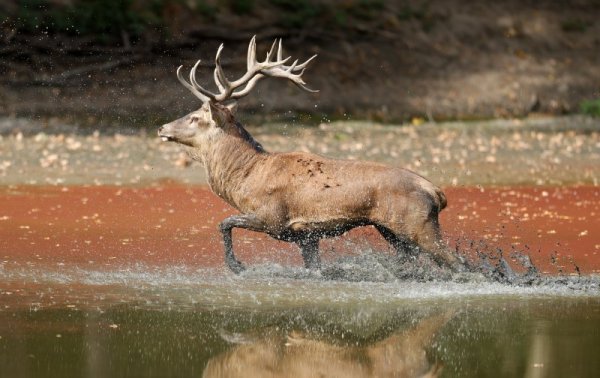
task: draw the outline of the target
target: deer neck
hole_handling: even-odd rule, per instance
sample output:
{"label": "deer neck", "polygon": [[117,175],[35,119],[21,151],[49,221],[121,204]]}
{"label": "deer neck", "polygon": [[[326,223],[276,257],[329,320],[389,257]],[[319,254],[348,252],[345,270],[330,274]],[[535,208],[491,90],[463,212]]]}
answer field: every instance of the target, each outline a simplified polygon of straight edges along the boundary
{"label": "deer neck", "polygon": [[260,144],[252,138],[250,134],[237,122],[215,130],[203,148],[196,148],[192,153],[195,158],[203,162],[207,173],[208,182],[213,192],[219,196],[231,205],[237,208],[236,195],[245,179],[254,168],[256,163],[267,154]]}

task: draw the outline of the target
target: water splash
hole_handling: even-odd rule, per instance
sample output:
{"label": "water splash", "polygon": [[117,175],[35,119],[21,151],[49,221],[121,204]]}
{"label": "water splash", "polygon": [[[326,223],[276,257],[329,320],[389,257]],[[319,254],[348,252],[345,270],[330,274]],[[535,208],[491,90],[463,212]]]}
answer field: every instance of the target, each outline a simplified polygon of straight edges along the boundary
{"label": "water splash", "polygon": [[121,303],[135,303],[152,308],[251,308],[295,308],[305,306],[327,307],[332,305],[366,308],[370,307],[404,306],[410,303],[444,303],[458,299],[462,302],[483,300],[487,298],[582,297],[598,297],[600,293],[600,276],[548,276],[536,275],[535,280],[523,279],[524,275],[516,275],[515,283],[507,283],[480,272],[469,272],[454,274],[439,268],[428,270],[430,263],[427,259],[399,262],[396,257],[379,253],[366,252],[353,256],[345,256],[326,264],[319,273],[298,267],[267,263],[253,266],[240,275],[235,275],[224,268],[192,268],[186,265],[170,266],[155,266],[139,264],[107,270],[87,269],[77,266],[61,266],[53,270],[48,267],[3,267],[3,282],[9,284],[0,293],[12,292],[11,303],[16,306],[34,305],[40,308],[68,303],[88,307],[103,307]]}

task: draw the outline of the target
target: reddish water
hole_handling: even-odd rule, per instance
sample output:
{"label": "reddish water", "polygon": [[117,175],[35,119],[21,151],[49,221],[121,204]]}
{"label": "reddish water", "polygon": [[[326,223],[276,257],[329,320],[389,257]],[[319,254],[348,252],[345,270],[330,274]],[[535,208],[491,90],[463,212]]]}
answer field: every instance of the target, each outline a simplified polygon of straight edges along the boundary
{"label": "reddish water", "polygon": [[[5,187],[0,190],[0,258],[5,264],[76,265],[99,269],[142,263],[153,265],[184,264],[192,267],[223,266],[222,246],[217,227],[218,222],[235,211],[204,187],[187,187],[175,185],[164,185],[155,187]],[[573,272],[576,263],[583,273],[600,272],[600,188],[594,187],[537,188],[482,188],[446,188],[449,205],[442,213],[441,222],[447,239],[454,246],[459,239],[461,250],[470,251],[464,241],[475,241],[477,245],[486,244],[489,251],[499,248],[509,252],[512,248],[529,253],[535,263],[547,272],[554,273],[561,269],[566,272]],[[234,235],[237,256],[246,263],[265,261],[301,265],[301,259],[295,246],[273,240],[261,234],[235,230]],[[352,231],[344,237],[321,243],[325,260],[369,246],[389,252],[385,242],[371,229],[366,228]]]}

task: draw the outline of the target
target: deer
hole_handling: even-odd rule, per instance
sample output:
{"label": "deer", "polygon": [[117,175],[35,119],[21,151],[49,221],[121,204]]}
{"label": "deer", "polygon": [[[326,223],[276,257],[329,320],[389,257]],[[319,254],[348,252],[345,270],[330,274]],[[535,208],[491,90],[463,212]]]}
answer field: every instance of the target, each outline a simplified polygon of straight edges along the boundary
{"label": "deer", "polygon": [[264,233],[276,239],[297,244],[300,249],[305,268],[318,271],[321,267],[319,245],[320,239],[340,236],[356,227],[373,226],[393,248],[401,259],[415,258],[421,252],[428,253],[439,266],[461,271],[462,260],[450,251],[442,239],[438,215],[447,206],[447,200],[442,190],[422,176],[410,170],[374,162],[334,159],[306,152],[267,152],[235,118],[237,101],[251,92],[258,82],[268,77],[285,79],[305,91],[313,93],[318,91],[308,88],[302,77],[304,71],[317,55],[313,56],[300,64],[297,59],[290,63],[291,57],[283,58],[282,39],[275,40],[263,61],[257,59],[255,35],[248,45],[246,72],[236,80],[231,80],[226,76],[221,64],[222,43],[216,53],[213,76],[217,91],[210,91],[199,84],[196,76],[200,60],[191,68],[188,81],[182,75],[182,65],[177,68],[177,77],[180,83],[194,94],[202,103],[199,109],[158,128],[158,135],[164,142],[175,142],[186,147],[191,158],[203,164],[206,170],[208,184],[214,193],[239,212],[223,220],[219,225],[225,249],[225,264],[237,275],[247,268],[236,258],[233,250],[232,229],[238,228]]}

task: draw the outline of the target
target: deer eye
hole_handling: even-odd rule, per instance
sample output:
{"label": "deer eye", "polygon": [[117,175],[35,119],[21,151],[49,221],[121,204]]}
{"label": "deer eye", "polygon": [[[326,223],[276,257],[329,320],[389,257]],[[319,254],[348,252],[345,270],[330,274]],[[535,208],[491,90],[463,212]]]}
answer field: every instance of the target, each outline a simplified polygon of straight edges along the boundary
{"label": "deer eye", "polygon": [[190,123],[195,123],[199,121],[199,117],[193,116],[192,118],[191,116]]}

